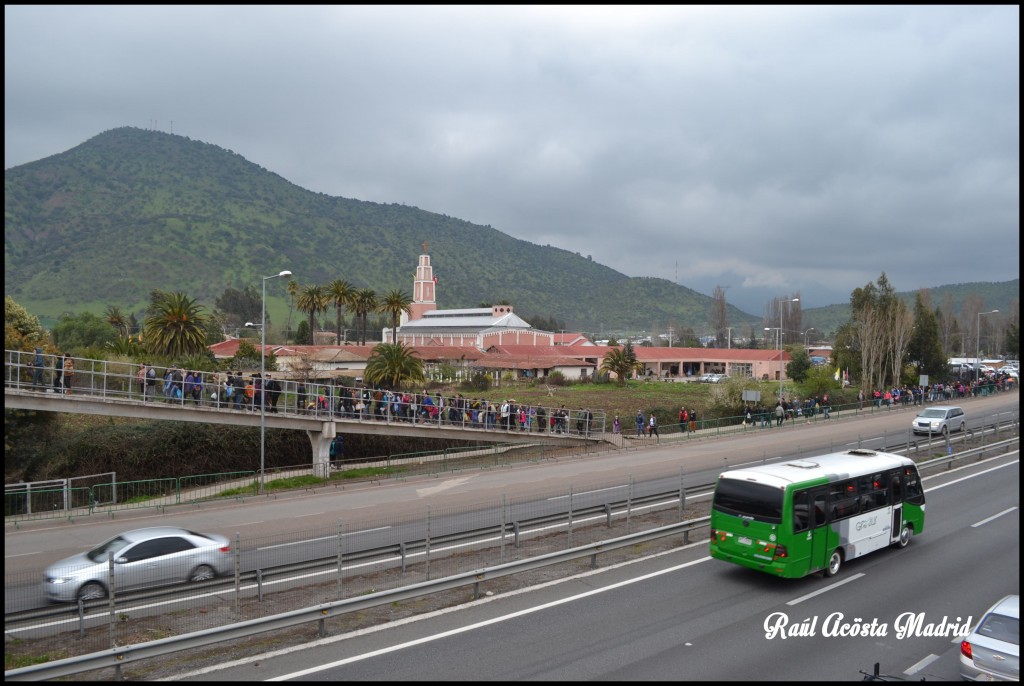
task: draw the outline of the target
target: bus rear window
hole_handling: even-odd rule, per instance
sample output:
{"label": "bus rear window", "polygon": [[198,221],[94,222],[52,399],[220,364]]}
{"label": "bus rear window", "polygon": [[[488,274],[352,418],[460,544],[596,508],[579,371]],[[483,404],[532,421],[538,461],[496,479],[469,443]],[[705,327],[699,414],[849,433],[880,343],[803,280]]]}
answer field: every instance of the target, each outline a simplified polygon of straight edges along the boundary
{"label": "bus rear window", "polygon": [[758,521],[777,524],[782,522],[783,497],[784,492],[780,489],[760,484],[733,479],[719,479],[714,495],[713,508],[727,514],[750,517]]}

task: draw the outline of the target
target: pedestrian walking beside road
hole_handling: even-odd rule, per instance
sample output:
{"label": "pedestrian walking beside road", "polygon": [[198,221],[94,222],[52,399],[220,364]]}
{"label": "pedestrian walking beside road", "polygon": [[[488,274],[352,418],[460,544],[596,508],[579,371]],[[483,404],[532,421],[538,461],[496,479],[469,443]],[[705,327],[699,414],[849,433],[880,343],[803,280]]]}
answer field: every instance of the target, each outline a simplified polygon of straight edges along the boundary
{"label": "pedestrian walking beside road", "polygon": [[648,437],[657,436],[661,436],[658,432],[657,424],[657,420],[653,412],[650,415],[648,425]]}

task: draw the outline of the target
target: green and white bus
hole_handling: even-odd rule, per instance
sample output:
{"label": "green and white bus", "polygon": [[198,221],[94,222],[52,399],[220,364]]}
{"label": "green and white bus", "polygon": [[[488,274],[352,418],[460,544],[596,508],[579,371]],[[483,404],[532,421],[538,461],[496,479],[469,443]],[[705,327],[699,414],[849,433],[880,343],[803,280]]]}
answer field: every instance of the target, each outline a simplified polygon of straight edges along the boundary
{"label": "green and white bus", "polygon": [[711,511],[710,556],[781,577],[798,578],[822,570],[827,577],[837,574],[843,562],[892,545],[901,548],[924,529],[925,499],[918,471],[913,460],[894,454],[858,449],[815,457],[722,472],[717,481]]}

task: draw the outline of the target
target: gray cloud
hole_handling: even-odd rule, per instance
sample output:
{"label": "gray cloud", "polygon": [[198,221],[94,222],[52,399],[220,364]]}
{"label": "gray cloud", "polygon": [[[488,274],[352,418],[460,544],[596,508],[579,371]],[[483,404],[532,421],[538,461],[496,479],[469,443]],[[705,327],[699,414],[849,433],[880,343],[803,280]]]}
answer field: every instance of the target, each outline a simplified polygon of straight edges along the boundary
{"label": "gray cloud", "polygon": [[309,190],[378,202],[398,202],[492,226],[508,235],[577,252],[628,275],[664,277],[707,294],[726,285],[729,301],[754,314],[776,296],[799,292],[806,308],[847,301],[851,290],[886,273],[897,289],[1019,278],[1019,6],[847,7],[386,7],[92,7],[5,6],[5,168],[64,151],[105,130],[124,125],[160,128],[225,147]]}

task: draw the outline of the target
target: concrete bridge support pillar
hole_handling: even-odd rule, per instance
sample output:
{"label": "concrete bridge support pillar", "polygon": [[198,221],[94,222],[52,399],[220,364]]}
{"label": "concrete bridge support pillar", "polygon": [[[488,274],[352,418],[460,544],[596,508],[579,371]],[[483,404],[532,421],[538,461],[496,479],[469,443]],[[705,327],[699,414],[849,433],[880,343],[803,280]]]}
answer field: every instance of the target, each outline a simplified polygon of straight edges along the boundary
{"label": "concrete bridge support pillar", "polygon": [[333,420],[324,422],[320,431],[306,431],[312,445],[313,459],[312,458],[313,475],[328,479],[330,475],[330,445],[336,433],[336,424]]}

